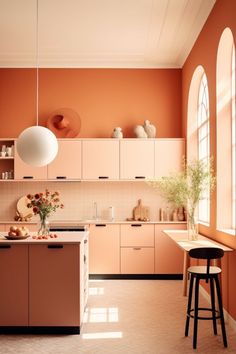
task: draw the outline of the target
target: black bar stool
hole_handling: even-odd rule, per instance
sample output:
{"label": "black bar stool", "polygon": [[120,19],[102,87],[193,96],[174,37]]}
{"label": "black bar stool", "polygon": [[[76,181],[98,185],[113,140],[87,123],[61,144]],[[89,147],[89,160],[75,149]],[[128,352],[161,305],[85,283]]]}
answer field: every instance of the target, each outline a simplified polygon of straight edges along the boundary
{"label": "black bar stool", "polygon": [[[188,336],[189,329],[189,325],[190,317],[194,319],[193,340],[193,348],[196,349],[197,345],[197,335],[198,321],[199,319],[206,320],[213,320],[213,331],[216,336],[217,330],[216,320],[220,319],[221,323],[221,327],[224,347],[227,347],[227,341],[224,318],[222,301],[220,285],[218,276],[221,272],[221,268],[214,266],[210,266],[210,261],[214,259],[218,259],[223,257],[224,253],[223,249],[211,247],[205,247],[203,248],[197,248],[189,250],[189,256],[193,258],[199,259],[203,259],[207,260],[206,266],[192,266],[188,268],[188,272],[190,275],[190,280],[188,300],[187,313],[185,329],[185,336]],[[199,308],[199,284],[201,279],[204,279],[208,284],[208,279],[210,282],[210,286],[211,308]],[[210,311],[212,315],[209,317],[199,316],[199,311]],[[194,308],[192,308],[192,298],[194,281],[195,279],[195,285]],[[215,291],[214,284],[216,288],[216,292],[218,300],[218,306],[219,310],[216,310],[215,305]]]}

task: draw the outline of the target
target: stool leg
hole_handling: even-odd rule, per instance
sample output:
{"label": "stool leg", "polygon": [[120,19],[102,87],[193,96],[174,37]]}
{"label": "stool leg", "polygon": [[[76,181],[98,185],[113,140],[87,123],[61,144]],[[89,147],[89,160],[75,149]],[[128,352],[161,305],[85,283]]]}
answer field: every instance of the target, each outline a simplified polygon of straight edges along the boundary
{"label": "stool leg", "polygon": [[199,286],[199,279],[200,278],[196,277],[195,287],[195,291],[194,314],[194,325],[193,342],[193,348],[196,349],[197,345],[197,338],[198,320],[198,310]]}
{"label": "stool leg", "polygon": [[185,336],[188,336],[189,328],[190,314],[192,299],[192,294],[194,278],[192,274],[191,273],[190,279],[189,292],[188,299],[187,312],[185,328]]}
{"label": "stool leg", "polygon": [[211,300],[212,317],[213,319],[213,330],[215,335],[217,335],[217,331],[216,318],[215,301],[214,283],[213,278],[212,277],[211,279],[210,277],[210,284]]}
{"label": "stool leg", "polygon": [[227,347],[227,340],[225,326],[224,317],[222,301],[221,294],[221,292],[219,280],[217,275],[214,279],[215,279],[217,293],[218,299],[219,308],[221,324],[222,335],[223,339],[224,347]]}

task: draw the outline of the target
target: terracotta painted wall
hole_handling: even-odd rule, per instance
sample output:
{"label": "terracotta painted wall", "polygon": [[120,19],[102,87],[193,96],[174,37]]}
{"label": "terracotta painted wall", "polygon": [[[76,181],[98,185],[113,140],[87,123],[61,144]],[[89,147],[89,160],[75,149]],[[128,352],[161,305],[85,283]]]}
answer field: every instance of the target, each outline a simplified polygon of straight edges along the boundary
{"label": "terracotta painted wall", "polygon": [[[148,119],[157,126],[157,137],[181,137],[182,130],[181,125],[181,69],[39,69],[39,116],[41,125],[45,125],[46,120],[54,110],[65,107],[74,109],[81,116],[81,129],[79,137],[110,137],[114,127],[118,126],[122,127],[125,137],[133,137],[133,127],[137,124],[143,124],[144,119]],[[17,137],[24,128],[36,124],[36,69],[0,69],[0,120],[1,124],[0,137]]]}
{"label": "terracotta painted wall", "polygon": [[[217,0],[215,5],[193,48],[184,65],[182,73],[182,92],[183,126],[183,136],[186,136],[187,113],[188,101],[188,94],[191,80],[195,69],[198,65],[202,65],[206,73],[208,81],[210,110],[210,147],[211,153],[216,159],[216,65],[217,51],[220,38],[223,31],[226,27],[230,28],[233,34],[235,43],[236,43],[236,1],[232,0]],[[232,317],[236,320],[236,274],[235,270],[236,258],[236,250],[228,256],[224,256],[224,278],[223,287],[224,305]],[[214,193],[212,197],[211,206],[211,212],[210,227],[200,226],[200,232],[229,246],[236,249],[236,236],[231,236],[223,233],[216,230],[216,194]]]}

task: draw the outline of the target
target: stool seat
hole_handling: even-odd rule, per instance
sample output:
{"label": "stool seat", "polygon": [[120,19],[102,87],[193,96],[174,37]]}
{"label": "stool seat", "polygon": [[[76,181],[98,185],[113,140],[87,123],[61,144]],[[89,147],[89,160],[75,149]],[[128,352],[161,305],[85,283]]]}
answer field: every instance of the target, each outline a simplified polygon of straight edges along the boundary
{"label": "stool seat", "polygon": [[[188,268],[188,272],[191,273],[198,275],[202,275],[206,276],[207,272],[207,267],[205,266],[192,266]],[[208,276],[215,274],[219,274],[223,271],[218,267],[214,266],[210,266],[209,268],[209,272]]]}
{"label": "stool seat", "polygon": [[[190,318],[193,318],[194,322],[193,333],[193,348],[196,349],[197,345],[197,340],[198,320],[212,320],[213,326],[213,332],[216,336],[217,332],[217,325],[216,320],[220,318],[224,347],[227,347],[227,340],[224,319],[223,307],[222,302],[220,285],[218,276],[221,272],[221,268],[214,266],[210,265],[211,260],[219,259],[219,258],[223,257],[224,253],[222,249],[214,247],[203,247],[199,248],[194,248],[189,251],[189,257],[197,259],[206,260],[206,265],[200,266],[190,266],[188,269],[188,273],[190,276],[190,280],[188,300],[186,319],[185,328],[185,336],[188,336]],[[204,281],[210,285],[210,291],[211,307],[199,307],[199,291],[200,281]],[[218,302],[218,310],[216,309],[215,302],[215,289]],[[210,316],[203,316],[198,313],[202,311],[206,313],[210,313]],[[192,301],[193,293],[194,291],[194,304],[192,309]],[[193,289],[195,285],[195,289],[193,292]]]}

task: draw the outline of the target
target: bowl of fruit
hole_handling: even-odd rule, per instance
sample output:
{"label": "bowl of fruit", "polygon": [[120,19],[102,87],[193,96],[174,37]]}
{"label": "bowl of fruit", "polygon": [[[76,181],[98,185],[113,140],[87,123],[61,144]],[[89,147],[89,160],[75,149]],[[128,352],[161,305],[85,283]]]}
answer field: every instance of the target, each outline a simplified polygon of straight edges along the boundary
{"label": "bowl of fruit", "polygon": [[13,240],[20,240],[28,238],[30,236],[28,228],[24,226],[19,227],[15,226],[11,226],[9,230],[8,235],[5,236],[6,239]]}

